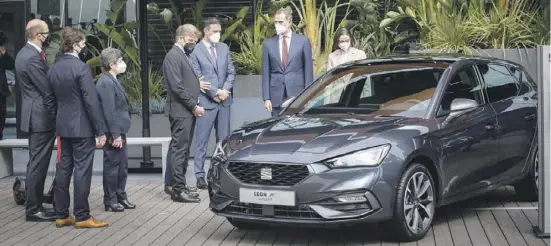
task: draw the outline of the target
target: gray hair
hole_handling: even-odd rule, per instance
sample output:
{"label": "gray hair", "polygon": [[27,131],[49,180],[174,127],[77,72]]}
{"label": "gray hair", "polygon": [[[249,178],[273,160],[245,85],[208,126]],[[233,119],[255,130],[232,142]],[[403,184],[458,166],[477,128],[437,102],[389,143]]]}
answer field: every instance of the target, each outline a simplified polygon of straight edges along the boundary
{"label": "gray hair", "polygon": [[123,57],[122,53],[119,49],[113,48],[105,48],[107,49],[102,50],[100,57],[101,63],[102,66],[105,71],[107,71],[111,70],[110,64],[117,63],[119,59]]}
{"label": "gray hair", "polygon": [[203,22],[203,27],[208,30],[210,30],[210,26],[213,25],[221,25],[221,23],[218,19],[214,17],[212,17],[205,19]]}
{"label": "gray hair", "polygon": [[276,11],[275,15],[284,14],[287,20],[292,23],[293,15],[293,11],[291,7],[289,6],[281,8]]}

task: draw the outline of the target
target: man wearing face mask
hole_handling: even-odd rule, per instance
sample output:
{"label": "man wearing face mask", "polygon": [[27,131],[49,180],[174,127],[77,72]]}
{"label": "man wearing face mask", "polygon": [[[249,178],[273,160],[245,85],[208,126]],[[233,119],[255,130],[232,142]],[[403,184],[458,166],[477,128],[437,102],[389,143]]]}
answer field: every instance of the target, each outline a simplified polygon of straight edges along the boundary
{"label": "man wearing face mask", "polygon": [[192,141],[196,117],[202,117],[204,113],[203,107],[199,104],[200,84],[199,77],[195,72],[185,53],[184,46],[187,42],[185,37],[194,36],[198,29],[188,23],[177,28],[175,44],[166,56],[162,64],[163,84],[167,91],[167,102],[165,108],[165,113],[169,118],[172,137],[170,145],[172,170],[172,179],[170,180],[172,184],[171,199],[176,202],[200,202],[198,194],[189,190],[187,186],[185,174],[187,170],[190,145]]}
{"label": "man wearing face mask", "polygon": [[212,128],[214,127],[216,131],[216,140],[217,142],[223,139],[229,134],[230,116],[230,106],[233,101],[231,94],[235,77],[235,69],[231,57],[229,47],[224,43],[220,43],[221,29],[221,25],[217,18],[207,18],[204,23],[204,37],[190,57],[194,66],[196,73],[207,81],[211,83],[210,89],[204,91],[199,95],[199,99],[205,108],[205,115],[197,119],[195,135],[195,152],[194,163],[198,189],[207,189],[207,184],[205,178],[204,164],[208,143]]}
{"label": "man wearing face mask", "polygon": [[[78,228],[98,228],[108,226],[107,222],[94,219],[90,214],[90,207],[88,201],[91,183],[94,154],[96,147],[102,148],[106,142],[104,119],[98,100],[98,94],[94,84],[90,67],[79,58],[79,54],[83,51],[86,46],[85,34],[80,30],[69,27],[65,27],[61,33],[61,48],[62,54],[57,57],[55,63],[48,73],[48,80],[54,93],[46,97],[54,99],[57,105],[56,132],[60,138],[61,146],[61,160],[57,167],[55,180],[56,184],[54,196],[57,219],[55,223],[57,227],[69,226],[73,225]],[[69,213],[70,200],[69,188],[73,172],[74,176],[73,182],[74,188],[73,198],[74,202],[73,210],[74,218]],[[113,133],[117,133],[115,129],[109,129]]]}
{"label": "man wearing face mask", "polygon": [[277,35],[268,40],[264,41],[262,55],[262,95],[264,102],[264,107],[274,116],[278,115],[281,110],[282,103],[288,98],[297,96],[303,90],[313,82],[313,67],[311,43],[306,36],[292,32],[291,30],[292,20],[292,9],[289,7],[278,9],[275,15],[275,26]]}
{"label": "man wearing face mask", "polygon": [[53,221],[55,218],[53,211],[48,211],[42,206],[44,189],[44,184],[53,148],[55,137],[55,133],[54,129],[56,113],[55,102],[48,97],[52,92],[47,79],[47,72],[48,70],[45,51],[41,48],[49,35],[48,25],[42,20],[35,19],[28,22],[26,29],[27,43],[18,53],[15,61],[16,81],[21,93],[21,112],[20,129],[24,132],[29,133],[29,161],[27,165],[26,180],[26,221]]}

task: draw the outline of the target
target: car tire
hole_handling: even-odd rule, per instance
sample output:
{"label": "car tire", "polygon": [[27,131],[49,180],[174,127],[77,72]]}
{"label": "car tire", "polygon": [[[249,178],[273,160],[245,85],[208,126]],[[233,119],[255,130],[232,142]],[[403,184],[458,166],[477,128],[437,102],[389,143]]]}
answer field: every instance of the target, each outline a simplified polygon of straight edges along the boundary
{"label": "car tire", "polygon": [[538,193],[539,171],[539,153],[537,148],[531,160],[530,170],[527,176],[523,179],[514,184],[514,186],[517,197],[520,201],[533,202],[537,201],[539,197]]}
{"label": "car tire", "polygon": [[407,167],[403,173],[397,186],[396,197],[396,202],[394,208],[394,216],[387,225],[389,230],[394,231],[393,237],[405,242],[417,241],[423,238],[427,233],[431,226],[435,214],[437,190],[431,174],[427,168],[423,165],[418,163],[413,163]]}
{"label": "car tire", "polygon": [[232,218],[227,218],[228,222],[233,226],[239,229],[244,230],[255,230],[266,229],[270,226],[264,224],[254,223],[247,222],[240,220]]}

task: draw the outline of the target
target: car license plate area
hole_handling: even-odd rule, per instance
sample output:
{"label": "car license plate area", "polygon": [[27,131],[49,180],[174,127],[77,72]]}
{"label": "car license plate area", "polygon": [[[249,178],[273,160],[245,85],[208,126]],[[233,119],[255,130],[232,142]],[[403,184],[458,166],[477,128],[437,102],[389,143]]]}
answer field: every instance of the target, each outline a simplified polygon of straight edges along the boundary
{"label": "car license plate area", "polygon": [[258,189],[254,189],[240,188],[239,192],[239,196],[240,202],[245,203],[250,203],[264,205],[271,205],[292,206],[296,206],[296,197],[294,191],[270,190]]}

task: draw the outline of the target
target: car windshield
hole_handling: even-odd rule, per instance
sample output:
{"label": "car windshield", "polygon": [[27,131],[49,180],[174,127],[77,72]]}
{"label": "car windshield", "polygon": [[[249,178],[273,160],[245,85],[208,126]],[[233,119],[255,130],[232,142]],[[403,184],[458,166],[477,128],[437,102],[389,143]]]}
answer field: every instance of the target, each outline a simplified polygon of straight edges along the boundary
{"label": "car windshield", "polygon": [[318,80],[287,107],[286,113],[313,114],[367,114],[375,116],[389,116],[418,118],[423,117],[426,113],[441,75],[448,64],[438,63],[414,63],[408,64],[357,65],[334,70]]}

